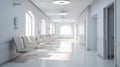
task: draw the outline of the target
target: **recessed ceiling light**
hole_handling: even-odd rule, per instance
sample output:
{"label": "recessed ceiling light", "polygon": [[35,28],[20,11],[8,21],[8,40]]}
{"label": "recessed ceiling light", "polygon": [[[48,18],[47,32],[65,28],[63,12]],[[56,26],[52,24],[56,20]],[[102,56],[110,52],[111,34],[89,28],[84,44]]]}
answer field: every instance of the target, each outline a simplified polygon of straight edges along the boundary
{"label": "recessed ceiling light", "polygon": [[69,15],[66,13],[59,13],[56,15]]}
{"label": "recessed ceiling light", "polygon": [[54,4],[63,5],[70,4],[70,1],[66,0],[54,0],[53,2]]}

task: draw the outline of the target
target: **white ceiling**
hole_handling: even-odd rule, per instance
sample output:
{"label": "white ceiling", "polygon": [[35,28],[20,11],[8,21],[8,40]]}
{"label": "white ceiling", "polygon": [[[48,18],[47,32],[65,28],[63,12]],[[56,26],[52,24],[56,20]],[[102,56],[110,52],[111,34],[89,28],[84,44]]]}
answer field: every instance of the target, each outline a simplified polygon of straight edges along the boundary
{"label": "white ceiling", "polygon": [[[64,21],[60,21],[60,19],[64,18],[66,20],[64,22],[74,22],[74,21],[81,13],[87,6],[93,2],[93,0],[70,0],[71,2],[71,4],[65,5],[58,5],[51,3],[54,1],[52,0],[31,0],[34,4],[40,8],[43,12],[55,22],[62,22]],[[66,16],[58,16],[57,13],[61,12],[59,11],[64,11],[68,13],[68,15]]]}

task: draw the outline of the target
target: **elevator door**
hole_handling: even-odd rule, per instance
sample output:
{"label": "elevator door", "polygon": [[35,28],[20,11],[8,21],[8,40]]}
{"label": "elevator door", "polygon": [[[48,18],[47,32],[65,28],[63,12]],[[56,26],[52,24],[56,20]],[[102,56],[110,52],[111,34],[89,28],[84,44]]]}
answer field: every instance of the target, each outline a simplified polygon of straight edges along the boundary
{"label": "elevator door", "polygon": [[113,5],[109,7],[108,10],[108,58],[113,58],[114,56],[114,5]]}

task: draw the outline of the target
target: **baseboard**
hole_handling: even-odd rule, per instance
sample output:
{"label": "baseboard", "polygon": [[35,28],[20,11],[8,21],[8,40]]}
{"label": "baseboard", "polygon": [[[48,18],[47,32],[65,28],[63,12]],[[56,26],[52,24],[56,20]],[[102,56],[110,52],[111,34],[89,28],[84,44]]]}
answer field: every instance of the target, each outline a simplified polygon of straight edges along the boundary
{"label": "baseboard", "polygon": [[3,65],[8,63],[20,57],[22,55],[19,55],[7,61],[0,64],[0,67],[4,66]]}
{"label": "baseboard", "polygon": [[99,57],[105,59],[106,59],[106,58],[98,54]]}
{"label": "baseboard", "polygon": [[87,51],[90,51],[92,49],[87,49]]}
{"label": "baseboard", "polygon": [[120,67],[117,65],[115,65],[115,67]]}

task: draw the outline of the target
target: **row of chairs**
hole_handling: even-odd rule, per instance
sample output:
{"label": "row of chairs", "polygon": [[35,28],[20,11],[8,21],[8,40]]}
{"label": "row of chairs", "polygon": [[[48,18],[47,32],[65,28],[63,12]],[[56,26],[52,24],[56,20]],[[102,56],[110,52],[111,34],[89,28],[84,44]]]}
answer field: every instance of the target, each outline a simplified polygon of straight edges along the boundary
{"label": "row of chairs", "polygon": [[47,44],[55,40],[55,36],[53,35],[42,35],[40,36],[35,36],[37,37],[32,36],[28,36],[16,37],[12,38],[12,40],[15,46],[17,54],[18,53],[24,53],[32,51],[36,49],[42,48],[41,47],[45,44]]}

